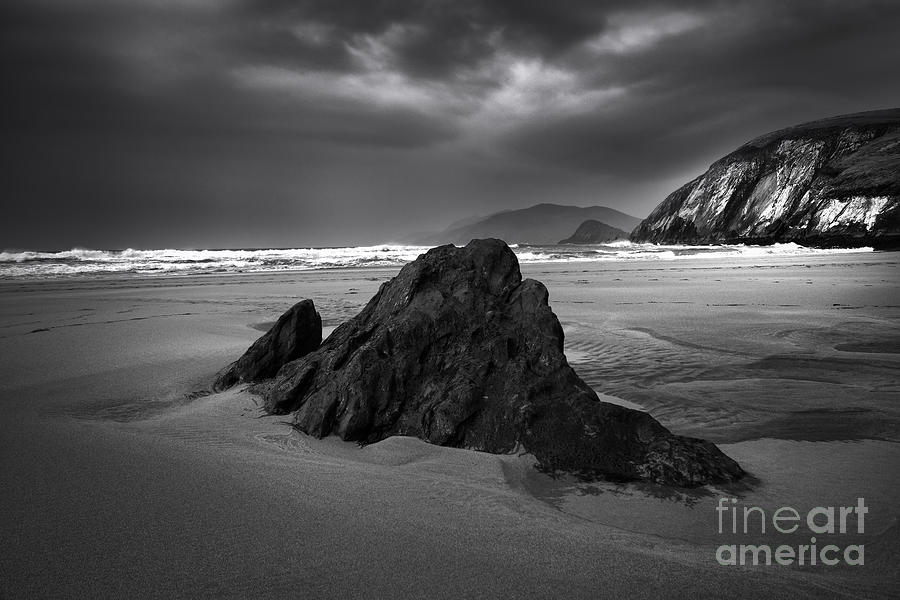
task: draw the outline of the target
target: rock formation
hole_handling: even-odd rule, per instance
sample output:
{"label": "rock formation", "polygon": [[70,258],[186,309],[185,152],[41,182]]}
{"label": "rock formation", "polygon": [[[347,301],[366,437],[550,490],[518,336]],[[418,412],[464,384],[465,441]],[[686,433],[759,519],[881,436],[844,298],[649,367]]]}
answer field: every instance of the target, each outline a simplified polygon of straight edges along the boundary
{"label": "rock formation", "polygon": [[708,442],[673,435],[648,414],[600,401],[594,391],[575,374],[563,354],[563,329],[548,304],[548,292],[540,282],[521,278],[517,259],[507,245],[498,240],[474,240],[463,248],[448,246],[436,247],[406,266],[376,294],[358,315],[336,329],[318,349],[284,365],[264,393],[264,405],[271,413],[292,414],[295,428],[320,438],[334,433],[343,439],[371,443],[395,435],[415,436],[432,443],[504,454],[521,447],[534,455],[542,468],[616,480],[645,480],[681,486],[736,480],[744,473],[737,464]]}
{"label": "rock formation", "polygon": [[622,239],[628,239],[628,233],[620,229],[608,225],[596,220],[590,219],[583,222],[571,236],[558,242],[560,244],[600,244]]}
{"label": "rock formation", "polygon": [[756,243],[791,242],[816,247],[869,245],[881,248],[900,247],[900,108],[826,119],[772,133],[754,140],[713,164],[707,172],[671,194],[641,223],[631,236],[637,242],[705,244],[716,243]]}
{"label": "rock formation", "polygon": [[451,243],[462,245],[473,239],[486,238],[498,238],[510,243],[547,245],[554,244],[562,238],[571,234],[580,224],[589,219],[597,220],[627,232],[631,231],[640,223],[639,219],[613,209],[599,206],[585,207],[567,206],[544,203],[523,209],[503,211],[485,217],[469,219],[455,223],[441,233],[421,234],[414,237],[410,240],[417,244],[430,245]]}
{"label": "rock formation", "polygon": [[217,392],[242,382],[256,382],[273,377],[284,364],[301,357],[318,348],[322,340],[322,323],[312,300],[307,299],[297,303],[281,316],[273,327],[250,347],[243,356],[217,374],[213,387]]}

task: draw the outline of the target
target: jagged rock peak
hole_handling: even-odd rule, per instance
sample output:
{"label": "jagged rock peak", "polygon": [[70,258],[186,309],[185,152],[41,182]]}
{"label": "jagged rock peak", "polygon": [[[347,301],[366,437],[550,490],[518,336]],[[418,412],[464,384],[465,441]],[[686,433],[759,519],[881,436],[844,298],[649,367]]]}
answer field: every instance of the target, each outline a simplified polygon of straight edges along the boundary
{"label": "jagged rock peak", "polygon": [[504,454],[523,447],[537,458],[541,468],[619,480],[638,479],[683,486],[735,480],[744,473],[737,464],[708,442],[673,435],[648,414],[603,402],[574,372],[563,355],[564,331],[549,306],[547,288],[533,279],[522,280],[516,256],[502,240],[474,240],[461,249],[450,245],[435,248],[405,266],[395,278],[385,284],[358,315],[336,329],[318,349],[283,366],[264,394],[264,405],[272,413],[291,414],[295,428],[320,438],[331,434],[368,444],[393,435],[413,436],[437,444]]}

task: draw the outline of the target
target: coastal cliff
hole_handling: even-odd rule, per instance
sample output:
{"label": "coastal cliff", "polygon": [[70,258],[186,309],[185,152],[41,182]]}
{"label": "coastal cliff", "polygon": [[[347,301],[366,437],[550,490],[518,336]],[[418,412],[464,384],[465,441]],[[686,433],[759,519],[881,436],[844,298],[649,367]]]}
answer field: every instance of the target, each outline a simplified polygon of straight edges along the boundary
{"label": "coastal cliff", "polygon": [[628,233],[620,229],[608,225],[597,220],[589,219],[582,223],[571,236],[558,242],[560,244],[599,244],[606,243],[617,240],[628,239]]}
{"label": "coastal cliff", "polygon": [[623,231],[630,232],[640,223],[639,219],[616,210],[601,206],[584,207],[560,205],[545,203],[522,209],[504,211],[484,217],[468,219],[453,224],[442,232],[415,237],[411,242],[422,245],[436,245],[449,243],[463,245],[473,239],[498,238],[512,244],[516,243],[544,245],[551,245],[568,236],[587,220],[596,220]]}
{"label": "coastal cliff", "polygon": [[895,248],[900,246],[900,108],[837,117],[809,123],[767,134],[748,143],[713,164],[706,172],[669,195],[632,233],[631,240],[638,242],[703,244],[792,242],[815,247],[858,247]]}

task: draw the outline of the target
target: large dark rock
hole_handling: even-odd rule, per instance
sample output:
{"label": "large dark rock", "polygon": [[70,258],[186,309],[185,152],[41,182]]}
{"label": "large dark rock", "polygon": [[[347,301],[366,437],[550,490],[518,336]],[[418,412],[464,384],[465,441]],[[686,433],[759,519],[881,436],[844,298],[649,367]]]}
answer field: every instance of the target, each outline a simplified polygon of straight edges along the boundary
{"label": "large dark rock", "polygon": [[463,248],[448,246],[436,247],[403,268],[397,277],[384,284],[361,313],[335,330],[319,349],[282,367],[265,395],[265,407],[272,413],[293,414],[293,424],[302,431],[320,438],[334,433],[343,439],[371,443],[395,435],[415,436],[432,443],[504,454],[522,446],[536,457],[542,468],[618,480],[646,480],[682,486],[734,480],[744,473],[738,465],[708,442],[673,435],[648,414],[605,403],[573,372],[563,353],[563,329],[548,305],[548,290],[536,280],[522,280],[515,254],[500,240],[474,240]]}
{"label": "large dark rock", "polygon": [[873,246],[877,248],[900,248],[900,108],[842,116],[809,123],[768,134],[750,142],[711,165],[708,171],[669,195],[632,233],[631,239],[638,242],[703,244],[793,242],[808,246]]}
{"label": "large dark rock", "polygon": [[214,384],[214,389],[220,391],[241,382],[255,382],[273,377],[284,364],[299,358],[317,349],[322,342],[322,323],[312,300],[307,299],[297,303],[281,316],[273,327],[261,337],[236,361],[217,374]]}
{"label": "large dark rock", "polygon": [[596,220],[590,219],[583,222],[575,231],[571,236],[558,242],[560,244],[601,244],[611,242],[617,240],[628,239],[628,233],[620,229],[608,225]]}

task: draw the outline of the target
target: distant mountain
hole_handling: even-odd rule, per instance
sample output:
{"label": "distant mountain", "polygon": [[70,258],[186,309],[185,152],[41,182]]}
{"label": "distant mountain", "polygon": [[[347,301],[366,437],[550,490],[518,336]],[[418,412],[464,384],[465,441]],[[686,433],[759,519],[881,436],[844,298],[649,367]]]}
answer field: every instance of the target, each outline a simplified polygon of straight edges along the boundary
{"label": "distant mountain", "polygon": [[598,206],[590,207],[565,206],[552,204],[539,204],[526,209],[503,211],[474,221],[466,220],[450,226],[442,232],[431,234],[415,241],[421,244],[441,244],[445,243],[464,244],[473,239],[486,238],[499,238],[511,244],[517,243],[540,244],[555,244],[561,239],[568,236],[586,220],[596,220],[621,230],[629,232],[640,223],[639,219],[613,209]]}
{"label": "distant mountain", "polygon": [[608,225],[596,220],[591,219],[583,222],[571,236],[558,242],[560,244],[600,244],[622,239],[628,239],[628,233],[620,229]]}
{"label": "distant mountain", "polygon": [[794,242],[809,246],[851,246],[900,247],[900,108],[841,116],[808,123],[761,136],[714,163],[707,172],[670,194],[632,233],[632,240],[640,242],[704,244],[713,243],[757,243]]}

